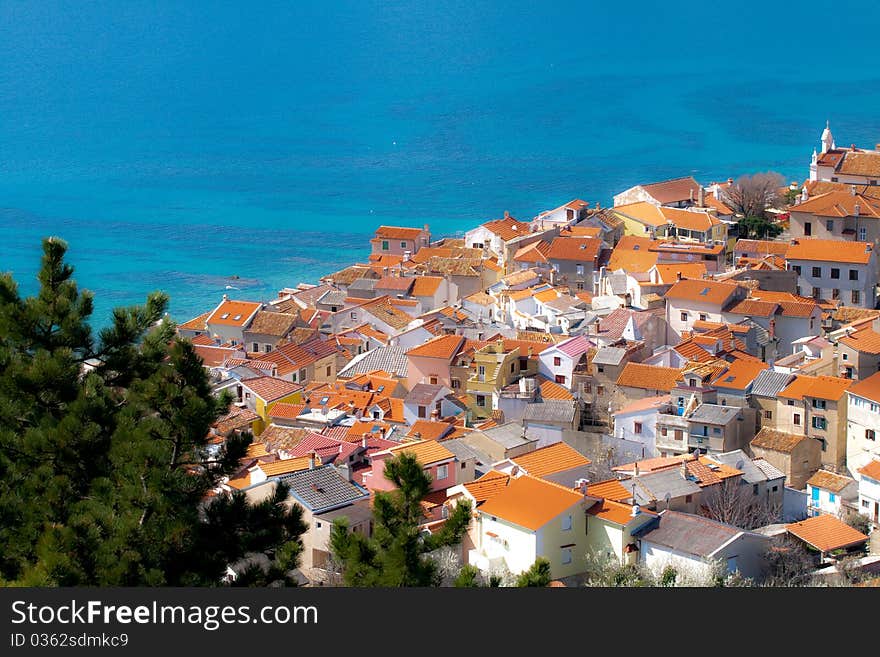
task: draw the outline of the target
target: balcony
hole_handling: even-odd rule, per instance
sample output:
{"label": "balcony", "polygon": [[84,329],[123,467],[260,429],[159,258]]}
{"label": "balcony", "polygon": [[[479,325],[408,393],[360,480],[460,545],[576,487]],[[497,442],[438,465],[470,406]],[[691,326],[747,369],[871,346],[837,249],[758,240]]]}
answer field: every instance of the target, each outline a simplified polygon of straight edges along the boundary
{"label": "balcony", "polygon": [[504,557],[500,555],[494,555],[490,556],[479,550],[473,549],[468,551],[468,563],[474,566],[483,572],[497,572],[506,568],[506,563]]}

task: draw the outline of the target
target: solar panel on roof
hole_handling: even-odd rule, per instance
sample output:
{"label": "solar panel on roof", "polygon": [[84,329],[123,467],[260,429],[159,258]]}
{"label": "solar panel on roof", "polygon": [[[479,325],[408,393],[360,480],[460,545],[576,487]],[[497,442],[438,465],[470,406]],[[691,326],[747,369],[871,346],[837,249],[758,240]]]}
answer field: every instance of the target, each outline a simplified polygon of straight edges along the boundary
{"label": "solar panel on roof", "polygon": [[707,288],[704,288],[699,294],[703,296],[707,295],[709,291],[709,290],[708,286]]}

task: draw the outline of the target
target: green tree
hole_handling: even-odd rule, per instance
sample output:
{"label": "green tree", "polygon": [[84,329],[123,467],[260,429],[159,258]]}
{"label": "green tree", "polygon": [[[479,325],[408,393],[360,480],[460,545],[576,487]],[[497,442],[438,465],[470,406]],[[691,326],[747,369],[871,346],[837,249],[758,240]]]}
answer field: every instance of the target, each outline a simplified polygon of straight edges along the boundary
{"label": "green tree", "polygon": [[430,491],[431,479],[412,453],[402,452],[396,456],[387,460],[385,466],[385,477],[395,485],[395,490],[376,493],[373,508],[373,535],[369,537],[349,531],[346,519],[336,519],[331,531],[331,550],[333,557],[341,566],[344,584],[351,586],[390,587],[436,586],[440,583],[436,564],[430,557],[430,553],[442,547],[456,545],[460,542],[470,522],[471,506],[466,501],[456,505],[439,532],[429,535],[420,531],[419,526],[425,520],[421,502]]}
{"label": "green tree", "polygon": [[281,488],[269,504],[249,505],[241,493],[204,502],[223,477],[237,468],[250,436],[231,437],[220,455],[210,459],[206,451],[209,427],[228,407],[228,399],[213,397],[203,364],[188,341],[175,339],[174,325],[164,317],[169,299],[162,293],[149,294],[145,305],[114,309],[111,325],[94,337],[89,321],[93,308],[93,294],[79,291],[65,257],[68,247],[62,239],[44,239],[38,294],[23,299],[11,274],[0,275],[0,580],[11,585],[217,585],[229,565],[261,553],[266,563],[288,570],[295,561],[303,526],[300,514],[281,501],[286,492]]}
{"label": "green tree", "polygon": [[748,216],[737,222],[738,230],[738,236],[743,239],[752,238],[759,239],[770,238],[774,238],[782,233],[782,227],[776,223],[764,217]]}
{"label": "green tree", "polygon": [[531,567],[519,575],[516,582],[517,587],[545,587],[552,581],[551,564],[547,559],[542,557],[538,557]]}
{"label": "green tree", "polygon": [[454,587],[461,588],[469,588],[480,587],[480,575],[479,571],[476,567],[466,563],[462,568],[459,574],[454,581]]}

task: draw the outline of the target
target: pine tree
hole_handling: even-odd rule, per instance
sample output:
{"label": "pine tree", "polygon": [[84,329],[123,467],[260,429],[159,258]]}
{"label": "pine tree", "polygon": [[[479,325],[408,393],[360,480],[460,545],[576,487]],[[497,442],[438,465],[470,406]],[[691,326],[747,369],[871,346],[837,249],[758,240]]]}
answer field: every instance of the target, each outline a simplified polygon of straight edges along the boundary
{"label": "pine tree", "polygon": [[345,584],[350,586],[387,587],[438,586],[437,565],[431,560],[429,553],[442,547],[459,544],[470,522],[471,508],[468,502],[459,503],[450,513],[440,532],[429,535],[422,534],[418,526],[425,520],[420,501],[430,492],[431,480],[413,455],[405,451],[385,462],[385,477],[396,485],[396,490],[376,493],[373,507],[374,529],[371,538],[350,531],[344,519],[336,520],[331,531],[331,550],[336,561],[341,564]]}
{"label": "pine tree", "polygon": [[517,582],[517,587],[546,587],[552,580],[550,561],[542,557],[538,557],[531,567],[519,575]]}
{"label": "pine tree", "polygon": [[240,493],[205,504],[206,494],[234,469],[247,448],[247,435],[230,439],[221,457],[211,462],[204,451],[210,426],[228,407],[228,399],[213,397],[202,362],[188,341],[175,339],[173,324],[164,317],[169,298],[160,292],[149,295],[145,305],[115,309],[112,324],[95,338],[88,322],[93,308],[91,293],[78,291],[71,266],[64,261],[68,245],[58,238],[44,239],[38,295],[22,299],[11,275],[0,276],[0,581],[33,585],[218,585],[228,565],[254,554],[264,554],[270,563],[264,574],[284,581],[295,562],[304,526],[300,514],[285,503],[286,489],[280,487],[269,502],[251,506]]}

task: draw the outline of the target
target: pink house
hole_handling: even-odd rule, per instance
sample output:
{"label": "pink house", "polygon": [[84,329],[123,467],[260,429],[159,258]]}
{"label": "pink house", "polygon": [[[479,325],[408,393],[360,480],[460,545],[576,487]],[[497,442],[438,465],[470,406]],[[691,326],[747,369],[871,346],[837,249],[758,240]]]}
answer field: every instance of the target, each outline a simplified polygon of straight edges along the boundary
{"label": "pink house", "polygon": [[452,486],[456,485],[457,463],[456,456],[439,442],[427,440],[405,444],[385,450],[376,452],[371,456],[372,468],[362,474],[362,483],[367,489],[386,491],[394,489],[395,485],[384,476],[385,461],[403,452],[410,453],[414,455],[431,479],[431,492],[443,491]]}
{"label": "pink house", "polygon": [[430,234],[429,227],[427,223],[423,228],[411,228],[391,226],[380,226],[371,240],[372,254],[389,255],[414,255],[420,248],[430,246]]}
{"label": "pink house", "polygon": [[453,335],[442,335],[410,349],[406,353],[408,362],[407,379],[407,386],[410,390],[419,383],[438,384],[453,388],[451,367],[455,359],[464,347],[466,340],[463,336]]}

